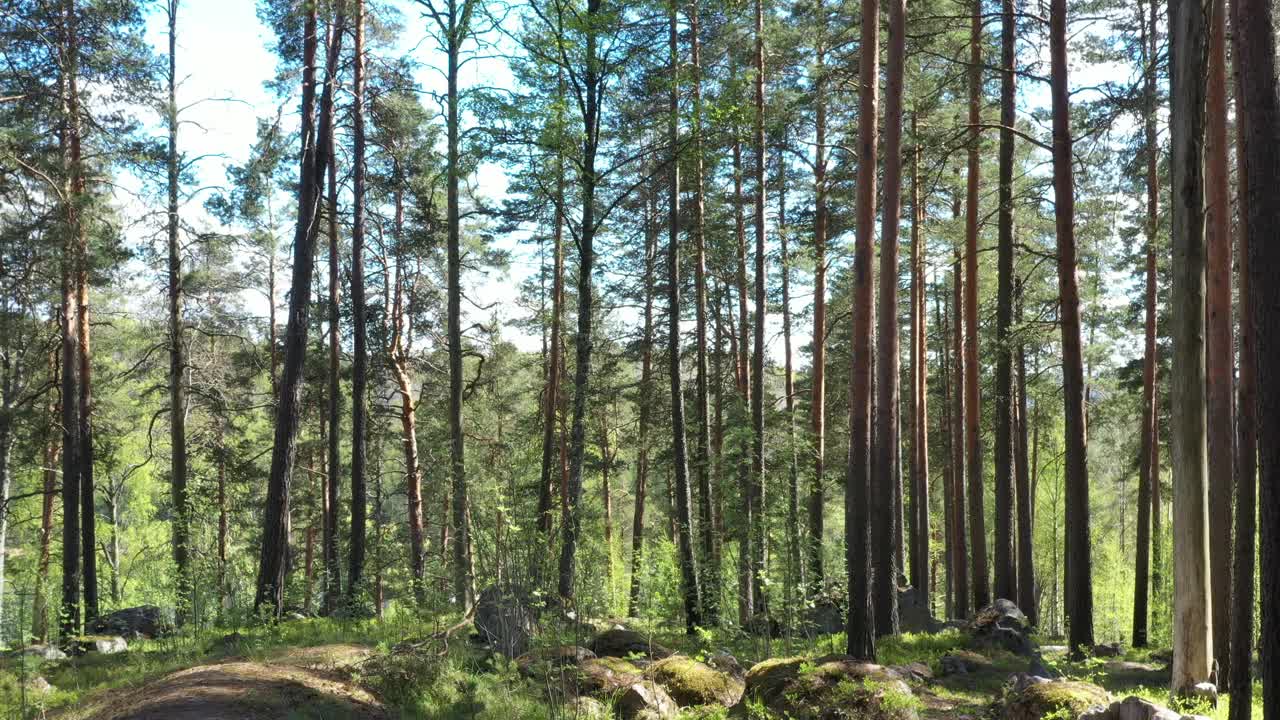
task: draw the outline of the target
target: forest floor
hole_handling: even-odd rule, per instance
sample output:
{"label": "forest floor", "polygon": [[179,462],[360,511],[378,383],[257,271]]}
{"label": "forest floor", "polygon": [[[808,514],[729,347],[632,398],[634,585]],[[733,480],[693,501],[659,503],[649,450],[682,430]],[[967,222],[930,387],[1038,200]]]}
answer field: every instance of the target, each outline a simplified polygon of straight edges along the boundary
{"label": "forest floor", "polygon": [[[212,630],[178,638],[139,642],[118,655],[89,655],[51,663],[9,657],[0,662],[0,714],[6,717],[50,717],[59,720],[259,719],[280,718],[303,720],[429,718],[436,720],[542,720],[588,717],[555,686],[521,671],[517,664],[479,649],[460,633],[452,639],[438,638],[439,620],[428,625],[408,616],[380,621],[343,622],[320,619],[299,620],[230,633]],[[909,681],[920,720],[1002,720],[1001,704],[1012,674],[1028,671],[1028,658],[999,651],[976,653],[966,650],[963,632],[952,630],[888,638],[879,644],[880,663],[890,667],[918,663],[929,671]],[[1133,694],[1166,704],[1168,675],[1162,651],[1128,651],[1120,657],[1067,662],[1064,649],[1040,637],[1045,666],[1068,678],[1098,684],[1118,700]],[[841,634],[806,641],[704,634],[692,637],[654,629],[654,637],[677,652],[704,659],[714,652],[729,651],[746,667],[765,659],[791,656],[818,657],[842,650]],[[723,706],[682,709],[680,719],[708,720],[731,716]],[[971,661],[968,673],[944,673],[942,657],[959,654]],[[1227,697],[1216,707],[1185,708],[1218,720],[1227,718]],[[538,642],[551,647],[573,639],[549,634]],[[47,681],[32,685],[37,675]]]}

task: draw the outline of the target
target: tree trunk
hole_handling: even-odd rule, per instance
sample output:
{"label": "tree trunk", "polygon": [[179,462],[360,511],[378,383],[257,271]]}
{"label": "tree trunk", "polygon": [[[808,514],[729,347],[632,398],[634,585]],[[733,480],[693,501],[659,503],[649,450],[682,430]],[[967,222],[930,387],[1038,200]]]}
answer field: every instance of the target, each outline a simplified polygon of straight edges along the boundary
{"label": "tree trunk", "polygon": [[579,505],[582,492],[582,466],[585,441],[585,417],[591,374],[593,316],[592,277],[594,270],[594,238],[596,230],[595,193],[597,182],[595,163],[599,142],[599,104],[603,86],[597,54],[597,35],[593,25],[600,15],[603,0],[587,0],[585,23],[586,31],[586,60],[582,75],[583,109],[583,155],[581,164],[582,190],[582,211],[579,244],[578,310],[573,414],[570,444],[570,462],[567,498],[569,517],[563,528],[563,542],[559,566],[558,591],[561,598],[571,601],[574,596],[575,560],[581,521]]}
{"label": "tree trunk", "polygon": [[[49,634],[47,594],[54,519],[54,503],[57,493],[59,447],[57,437],[58,408],[55,400],[50,406],[50,421],[46,429],[43,459],[43,487],[39,549],[33,598],[32,623],[32,635],[35,642],[48,642]],[[50,372],[50,383],[57,383],[56,354],[51,353]]]}
{"label": "tree trunk", "polygon": [[60,630],[63,637],[74,636],[80,629],[80,494],[79,429],[80,408],[78,347],[78,297],[76,291],[76,275],[81,259],[79,237],[85,233],[80,220],[78,197],[83,193],[84,183],[81,163],[78,83],[79,49],[75,0],[63,0],[62,43],[66,60],[59,81],[63,99],[60,139],[63,166],[66,227],[61,262],[61,297],[62,335],[61,349],[62,493],[63,518],[62,537],[62,605],[60,615]]}
{"label": "tree trunk", "polygon": [[[1274,17],[1272,0],[1239,0],[1236,17],[1250,19],[1236,27],[1241,102],[1240,111],[1246,157],[1241,210],[1247,213],[1243,226],[1249,234],[1247,273],[1254,349],[1250,356],[1256,371],[1256,415],[1259,458],[1259,498],[1261,573],[1260,590],[1261,606],[1260,660],[1264,713],[1270,717],[1280,705],[1280,519],[1280,373],[1275,362],[1261,361],[1280,353],[1280,333],[1276,322],[1280,312],[1280,289],[1274,279],[1280,275],[1280,248],[1274,240],[1280,230],[1280,209],[1264,192],[1280,183],[1280,89],[1277,85],[1275,30],[1273,24],[1256,19]],[[1253,474],[1242,472],[1242,478]]]}
{"label": "tree trunk", "polygon": [[994,528],[994,591],[996,598],[1018,599],[1018,580],[1014,533],[1013,398],[1012,341],[1014,237],[1013,197],[1014,139],[1016,88],[1015,64],[1016,20],[1013,0],[1002,0],[1000,124],[999,143],[999,184],[995,390],[994,427],[995,505]]}
{"label": "tree trunk", "polygon": [[755,152],[754,178],[755,182],[755,256],[754,301],[755,307],[753,361],[751,381],[752,461],[749,492],[753,509],[749,530],[752,536],[752,584],[754,609],[757,614],[766,612],[765,580],[766,564],[764,445],[764,396],[765,329],[767,313],[765,226],[765,178],[766,156],[764,121],[764,47],[763,0],[755,0],[754,148]]}
{"label": "tree trunk", "polygon": [[[745,409],[751,405],[751,372],[749,360],[749,318],[747,306],[746,245],[745,234],[741,140],[735,136],[733,151],[735,234],[737,245],[737,285],[739,332],[737,352],[737,386]],[[753,571],[751,530],[755,523],[754,517],[757,510],[751,490],[751,460],[744,454],[739,458],[738,483],[742,508],[739,532],[739,623],[746,627],[755,613],[755,575]]]}
{"label": "tree trunk", "polygon": [[184,308],[182,256],[179,238],[179,198],[178,113],[176,101],[176,40],[178,0],[167,0],[169,33],[166,122],[168,133],[168,151],[166,156],[168,208],[167,225],[169,326],[170,455],[171,493],[174,516],[172,526],[173,555],[176,569],[177,600],[175,618],[178,625],[184,625],[190,617],[193,588],[189,556],[189,505],[187,485],[185,341],[183,312]]}
{"label": "tree trunk", "polygon": [[869,513],[871,470],[871,372],[873,289],[872,268],[876,203],[876,179],[879,53],[879,0],[862,0],[859,72],[859,113],[856,200],[856,234],[854,260],[853,326],[851,339],[850,412],[850,441],[846,479],[845,510],[846,569],[848,578],[847,654],[860,659],[875,660],[875,623],[872,593],[871,520]]}
{"label": "tree trunk", "polygon": [[826,11],[822,0],[816,0],[815,11],[817,16],[814,77],[815,147],[814,174],[814,283],[812,357],[812,394],[810,408],[813,437],[814,474],[808,502],[808,539],[810,595],[815,596],[825,591],[825,576],[823,558],[823,546],[825,503],[825,433],[826,425],[825,402],[826,322],[826,240],[828,215],[826,170],[827,166],[826,132],[827,128],[826,71]]}
{"label": "tree trunk", "polygon": [[[1249,233],[1250,178],[1248,140],[1245,118],[1242,70],[1238,59],[1233,73],[1237,118],[1237,136],[1236,141],[1238,222],[1236,238],[1240,288],[1239,335],[1240,359],[1237,399],[1236,492],[1235,544],[1232,594],[1234,603],[1231,614],[1231,661],[1226,679],[1236,701],[1229,707],[1229,720],[1250,720],[1252,707],[1254,630],[1257,485],[1257,364],[1255,331],[1253,323],[1253,288],[1250,276],[1250,249],[1253,239]],[[1240,12],[1240,0],[1230,3],[1233,57],[1242,58],[1240,31],[1243,21]]]}
{"label": "tree trunk", "polygon": [[1172,296],[1173,375],[1171,384],[1174,493],[1174,568],[1176,591],[1174,595],[1172,688],[1176,694],[1189,692],[1196,683],[1210,680],[1212,635],[1209,555],[1205,335],[1205,276],[1204,155],[1206,108],[1206,9],[1200,0],[1170,0],[1171,149],[1173,276]]}
{"label": "tree trunk", "polygon": [[400,397],[400,415],[402,446],[404,459],[410,553],[411,584],[416,602],[420,607],[425,604],[425,535],[422,510],[423,505],[416,433],[416,402],[408,367],[411,342],[406,336],[403,266],[405,262],[400,253],[400,244],[403,240],[403,190],[397,189],[395,196],[395,212],[394,227],[397,249],[391,321],[392,335],[388,354],[391,360],[392,375]]}
{"label": "tree trunk", "polygon": [[1234,466],[1234,415],[1233,411],[1234,347],[1232,312],[1232,258],[1230,178],[1228,163],[1226,64],[1226,0],[1211,0],[1206,126],[1205,206],[1207,243],[1206,352],[1210,535],[1210,567],[1213,656],[1218,665],[1217,683],[1224,687],[1230,664],[1232,537],[1232,518],[1235,477]]}
{"label": "tree trunk", "polygon": [[877,403],[876,407],[877,441],[873,451],[878,454],[872,485],[873,506],[875,627],[878,636],[898,634],[897,581],[899,570],[895,543],[902,516],[897,506],[901,495],[897,480],[899,429],[898,415],[900,363],[898,317],[898,298],[902,169],[901,165],[902,107],[905,55],[905,0],[888,0],[888,56],[886,74],[884,145],[884,183],[879,282],[878,339],[876,369]]}
{"label": "tree trunk", "polygon": [[721,580],[721,560],[717,528],[716,498],[712,479],[710,453],[710,426],[708,392],[707,296],[703,143],[701,55],[699,0],[691,0],[689,15],[694,110],[692,134],[694,172],[693,227],[695,258],[695,320],[697,340],[696,385],[697,438],[695,448],[695,468],[697,475],[700,541],[702,555],[701,600],[703,604],[702,617],[709,626],[719,625],[719,600]]}
{"label": "tree trunk", "polygon": [[653,317],[657,234],[656,223],[656,198],[651,188],[646,187],[644,191],[646,196],[644,282],[644,326],[641,353],[641,366],[635,496],[632,536],[631,577],[628,616],[637,618],[640,593],[640,575],[643,547],[644,521],[649,472],[649,433],[652,411],[652,355],[654,328]]}
{"label": "tree trunk", "polygon": [[967,180],[964,303],[965,334],[964,361],[964,401],[965,473],[967,480],[973,600],[975,609],[980,609],[990,603],[985,523],[984,481],[980,432],[980,379],[977,312],[978,298],[978,256],[980,169],[980,132],[982,95],[982,48],[983,38],[981,1],[974,0],[972,5],[970,43],[968,115],[969,131]]}
{"label": "tree trunk", "polygon": [[366,468],[368,425],[368,377],[367,316],[364,269],[365,144],[364,101],[365,81],[364,50],[364,31],[365,9],[364,0],[355,0],[355,20],[353,74],[352,125],[353,160],[352,237],[350,289],[353,333],[351,467],[351,521],[347,589],[348,604],[354,605],[363,591],[363,578],[366,552],[367,496]]}
{"label": "tree trunk", "polygon": [[1141,432],[1138,523],[1135,575],[1134,621],[1132,642],[1134,647],[1147,647],[1149,640],[1149,601],[1153,578],[1152,565],[1153,545],[1158,547],[1160,540],[1158,533],[1152,534],[1153,522],[1158,524],[1158,486],[1159,482],[1157,397],[1156,388],[1157,262],[1156,258],[1159,227],[1159,194],[1157,117],[1158,103],[1156,92],[1156,0],[1150,0],[1149,20],[1139,8],[1144,80],[1144,137],[1146,145],[1146,182],[1147,196],[1146,219],[1144,356],[1143,367],[1143,411]]}
{"label": "tree trunk", "polygon": [[671,81],[669,89],[668,125],[668,244],[667,248],[668,272],[667,282],[668,298],[668,352],[673,441],[672,447],[678,554],[686,630],[692,636],[701,622],[701,608],[696,561],[694,556],[690,485],[689,486],[680,338],[680,241],[681,225],[680,204],[679,67],[677,14],[674,3],[669,10],[669,57],[671,65]]}
{"label": "tree trunk", "polygon": [[1067,21],[1066,0],[1050,0],[1051,81],[1053,118],[1054,195],[1058,255],[1059,315],[1062,334],[1065,428],[1065,481],[1066,487],[1065,524],[1069,533],[1067,547],[1071,557],[1066,584],[1068,615],[1070,622],[1069,644],[1074,657],[1089,651],[1094,643],[1093,626],[1091,549],[1084,374],[1080,332],[1080,306],[1077,272],[1074,207],[1075,203],[1067,62],[1066,29]]}
{"label": "tree trunk", "polygon": [[[1018,536],[1017,544],[1018,560],[1018,591],[1017,604],[1027,616],[1032,626],[1038,626],[1039,614],[1037,610],[1034,561],[1034,512],[1035,496],[1030,478],[1028,458],[1028,412],[1026,378],[1025,340],[1021,334],[1016,343],[1017,404],[1013,407],[1016,414],[1014,422],[1015,438],[1015,470]],[[1023,283],[1019,278],[1015,284],[1015,323],[1021,327],[1023,320]]]}
{"label": "tree trunk", "polygon": [[787,559],[785,579],[785,605],[789,613],[793,607],[794,591],[803,585],[803,570],[801,560],[799,517],[799,471],[796,454],[794,371],[792,357],[792,318],[790,306],[791,296],[790,284],[791,266],[788,242],[790,231],[786,220],[787,200],[787,168],[785,151],[786,139],[784,130],[782,151],[778,153],[779,169],[779,188],[778,235],[780,242],[781,280],[784,351],[784,389],[788,431],[787,442],[787,474],[786,545]]}
{"label": "tree trunk", "polygon": [[322,544],[325,568],[323,610],[324,615],[331,615],[336,611],[341,593],[341,581],[338,540],[341,433],[340,396],[341,353],[339,328],[340,320],[340,247],[337,216],[337,176],[333,137],[329,137],[328,193],[328,295],[327,299],[328,325],[327,409],[329,428],[327,439],[327,471],[323,478],[326,497]]}
{"label": "tree trunk", "polygon": [[450,474],[452,485],[452,523],[454,531],[452,563],[455,601],[464,609],[470,608],[475,596],[474,568],[472,564],[469,495],[466,475],[463,418],[463,353],[461,323],[461,262],[459,188],[461,171],[459,165],[459,74],[460,44],[466,31],[454,2],[449,2],[446,55],[447,59],[446,133],[447,137],[447,264],[449,388]]}
{"label": "tree trunk", "polygon": [[[556,440],[557,412],[561,401],[560,382],[563,363],[561,345],[564,293],[564,198],[565,176],[562,150],[557,149],[556,166],[556,198],[554,210],[553,250],[552,312],[549,342],[549,358],[544,400],[542,457],[537,518],[537,526],[540,532],[549,535],[552,527],[553,466],[557,448]],[[564,89],[562,80],[558,86],[558,95],[563,98]],[[562,117],[557,116],[557,126],[562,122]]]}
{"label": "tree trunk", "polygon": [[964,390],[965,376],[964,327],[963,298],[965,294],[960,251],[957,247],[954,251],[952,279],[953,291],[953,349],[954,363],[951,375],[955,380],[954,406],[951,421],[950,457],[953,477],[953,530],[956,541],[953,565],[956,574],[955,595],[955,617],[964,619],[969,616],[971,598],[969,580],[969,571],[966,502],[964,426],[966,416]]}
{"label": "tree trunk", "polygon": [[333,122],[333,96],[338,70],[338,62],[346,18],[339,4],[326,62],[326,85],[321,97],[318,129],[312,132],[315,97],[315,67],[317,20],[315,8],[310,9],[304,28],[302,127],[303,148],[298,196],[299,208],[294,243],[294,256],[289,314],[285,336],[285,352],[275,426],[261,553],[254,606],[256,610],[269,603],[272,616],[279,618],[283,612],[288,549],[289,490],[295,457],[309,322],[310,293],[318,226],[318,214],[329,157],[328,151]]}
{"label": "tree trunk", "polygon": [[951,380],[952,372],[949,361],[950,317],[950,302],[944,283],[935,297],[935,317],[939,332],[939,359],[941,383],[942,405],[939,415],[939,430],[942,437],[944,462],[942,468],[943,474],[944,568],[946,575],[945,618],[957,618],[958,583],[956,575],[962,564],[956,565],[957,545],[960,539],[955,522],[954,466],[951,461],[956,441],[953,433]]}
{"label": "tree trunk", "polygon": [[927,597],[931,586],[930,556],[929,455],[928,450],[927,319],[925,263],[922,235],[925,218],[925,207],[922,201],[920,183],[920,148],[915,113],[911,121],[916,142],[912,152],[911,292],[911,418],[911,504],[912,510],[911,585]]}

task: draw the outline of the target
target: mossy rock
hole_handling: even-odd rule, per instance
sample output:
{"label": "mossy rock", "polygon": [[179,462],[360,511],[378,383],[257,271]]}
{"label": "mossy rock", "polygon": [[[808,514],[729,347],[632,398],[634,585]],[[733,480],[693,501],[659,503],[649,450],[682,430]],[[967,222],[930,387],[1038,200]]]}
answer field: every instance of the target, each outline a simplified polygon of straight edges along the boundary
{"label": "mossy rock", "polygon": [[1038,720],[1051,716],[1065,716],[1075,718],[1093,708],[1109,706],[1110,696],[1102,687],[1089,683],[1074,681],[1055,681],[1033,684],[1009,696],[1005,701],[1003,720]]}
{"label": "mossy rock", "polygon": [[748,671],[742,700],[735,708],[736,715],[754,717],[757,710],[762,709],[774,716],[802,720],[916,720],[918,703],[908,686],[897,673],[882,666],[864,662],[842,655],[830,655],[814,659],[801,657],[777,658],[758,663]]}
{"label": "mossy rock", "polygon": [[564,667],[578,665],[590,659],[594,659],[596,655],[588,649],[579,646],[563,645],[535,649],[516,658],[516,663],[521,673],[527,677],[543,676],[550,672]]}
{"label": "mossy rock", "polygon": [[590,648],[596,655],[625,658],[638,656],[653,659],[660,659],[670,656],[673,652],[654,641],[651,637],[636,631],[619,628],[614,628],[601,633],[592,641]]}
{"label": "mossy rock", "polygon": [[737,703],[744,691],[744,682],[684,655],[675,655],[655,662],[644,670],[645,677],[661,684],[681,707],[718,704],[728,707]]}
{"label": "mossy rock", "polygon": [[642,680],[642,670],[626,659],[605,656],[587,659],[577,666],[568,677],[571,689],[576,694],[610,694],[626,688]]}

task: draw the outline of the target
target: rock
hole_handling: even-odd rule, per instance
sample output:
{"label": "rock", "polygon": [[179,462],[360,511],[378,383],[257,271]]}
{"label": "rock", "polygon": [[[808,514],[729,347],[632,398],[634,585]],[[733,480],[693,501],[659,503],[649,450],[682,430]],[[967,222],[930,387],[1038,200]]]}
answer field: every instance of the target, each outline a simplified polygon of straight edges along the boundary
{"label": "rock", "polygon": [[1094,657],[1103,658],[1117,658],[1124,654],[1123,647],[1118,643],[1112,643],[1108,644],[1098,644],[1093,646],[1091,653]]}
{"label": "rock", "polygon": [[1008,683],[1012,692],[1018,693],[1033,685],[1052,682],[1048,677],[1028,673],[1016,673],[1010,677]]}
{"label": "rock", "polygon": [[1043,654],[1066,654],[1069,648],[1065,645],[1045,645],[1040,648]]}
{"label": "rock", "polygon": [[574,718],[578,720],[611,720],[610,714],[607,708],[601,701],[591,697],[581,696],[573,699],[567,704],[565,717]]}
{"label": "rock", "polygon": [[750,634],[760,637],[777,638],[781,638],[784,633],[784,626],[777,618],[766,612],[754,614],[748,624],[747,629]]}
{"label": "rock", "polygon": [[1208,700],[1215,709],[1218,705],[1218,689],[1213,683],[1203,682],[1193,686],[1190,693],[1192,697]]}
{"label": "rock", "polygon": [[36,676],[27,682],[27,686],[28,690],[40,695],[49,694],[55,690],[54,686],[42,676]]}
{"label": "rock", "polygon": [[1041,656],[1038,652],[1033,654],[1028,671],[1029,675],[1052,679],[1060,677],[1059,673],[1048,667]]}
{"label": "rock", "polygon": [[527,652],[539,611],[529,594],[518,588],[490,586],[481,592],[476,602],[474,624],[482,642],[497,653],[514,658]]}
{"label": "rock", "polygon": [[571,645],[558,646],[535,649],[516,658],[516,663],[521,673],[527,677],[537,676],[543,674],[548,670],[554,670],[569,666],[579,665],[586,661],[597,657],[595,653],[583,647]]}
{"label": "rock", "polygon": [[991,663],[985,657],[969,651],[960,650],[951,654],[945,655],[939,660],[942,676],[971,673],[991,669]]}
{"label": "rock", "polygon": [[573,672],[568,674],[567,683],[572,694],[608,694],[642,681],[642,670],[627,660],[611,657],[596,657],[582,662]]}
{"label": "rock", "polygon": [[99,617],[86,625],[86,632],[94,634],[153,639],[172,635],[175,629],[172,611],[163,609],[154,605],[143,605],[117,610]]}
{"label": "rock", "polygon": [[745,677],[746,672],[736,658],[736,657],[724,650],[721,650],[711,655],[707,660],[707,664],[713,668],[730,675],[741,680]]}
{"label": "rock", "polygon": [[67,658],[67,654],[57,647],[49,644],[39,644],[26,647],[15,652],[14,654],[29,657],[37,658],[43,661],[51,662],[63,660]]}
{"label": "rock", "polygon": [[1150,664],[1119,660],[1112,660],[1103,665],[1102,670],[1114,681],[1121,685],[1130,686],[1144,685],[1151,686],[1168,685],[1171,675],[1168,668],[1160,668]]}
{"label": "rock", "polygon": [[770,659],[757,664],[747,672],[743,698],[733,710],[739,716],[748,715],[748,707],[762,706],[776,717],[787,717],[793,720],[823,720],[840,717],[855,717],[861,720],[915,720],[918,716],[916,710],[918,704],[909,687],[898,674],[887,668],[842,655],[830,655],[814,659],[801,657]]}
{"label": "rock", "polygon": [[970,645],[976,648],[992,648],[1004,650],[1019,655],[1031,655],[1035,648],[1029,637],[1030,628],[1026,617],[1012,601],[999,599],[978,612],[968,626],[968,630],[971,636]]}
{"label": "rock", "polygon": [[623,720],[672,720],[680,713],[676,703],[660,685],[650,681],[643,681],[630,685],[618,698],[615,703],[615,709]]}
{"label": "rock", "polygon": [[68,640],[64,645],[64,649],[67,654],[73,656],[79,656],[94,653],[105,655],[115,654],[126,651],[128,646],[124,638],[117,636],[85,636]]}
{"label": "rock", "polygon": [[932,671],[927,664],[919,662],[914,662],[903,665],[891,666],[890,669],[901,677],[908,680],[918,682],[927,682],[933,680],[933,675]]}
{"label": "rock", "polygon": [[112,637],[106,637],[93,640],[93,650],[100,654],[115,654],[127,650],[127,643],[124,638],[117,636]]}
{"label": "rock", "polygon": [[1078,715],[1078,720],[1192,720],[1197,716],[1184,716],[1174,711],[1144,699],[1135,696],[1131,696],[1122,701],[1113,703],[1106,707],[1099,707]]}
{"label": "rock", "polygon": [[648,636],[636,631],[616,628],[601,633],[592,641],[590,648],[597,656],[619,657],[623,658],[637,656],[653,659],[659,659],[667,657],[673,654],[670,650],[655,642]]}
{"label": "rock", "polygon": [[1074,681],[1052,681],[1048,682],[1032,682],[1021,690],[1010,694],[1006,700],[1001,717],[1005,720],[1039,720],[1050,715],[1077,718],[1081,715],[1099,708],[1106,708],[1110,703],[1109,694],[1103,689],[1093,684]]}
{"label": "rock", "polygon": [[899,623],[901,632],[921,633],[926,632],[937,632],[942,624],[932,616],[928,602],[927,595],[919,592],[913,588],[900,589],[898,596]]}
{"label": "rock", "polygon": [[1112,704],[1110,708],[1114,713],[1114,720],[1181,720],[1181,714],[1136,696],[1131,696],[1120,702]]}
{"label": "rock", "polygon": [[845,631],[845,610],[833,600],[823,599],[817,602],[807,610],[805,621],[805,630],[810,633],[818,635],[827,635]]}
{"label": "rock", "polygon": [[662,685],[676,702],[681,706],[713,705],[732,706],[738,702],[744,692],[744,684],[742,680],[683,655],[674,655],[654,663],[644,670],[645,677]]}

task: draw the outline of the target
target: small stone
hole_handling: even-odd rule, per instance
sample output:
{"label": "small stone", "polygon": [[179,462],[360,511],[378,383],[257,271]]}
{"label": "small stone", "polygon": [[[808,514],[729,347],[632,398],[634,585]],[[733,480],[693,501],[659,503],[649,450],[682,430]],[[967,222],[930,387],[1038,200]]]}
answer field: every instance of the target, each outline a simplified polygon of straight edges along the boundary
{"label": "small stone", "polygon": [[1218,705],[1218,689],[1213,683],[1205,682],[1194,685],[1191,691],[1191,696],[1209,700],[1212,706],[1216,708]]}
{"label": "small stone", "polygon": [[27,683],[28,689],[38,694],[44,695],[53,692],[55,688],[43,676],[36,676]]}
{"label": "small stone", "polygon": [[618,697],[615,706],[622,720],[671,720],[679,714],[679,707],[661,686],[651,681],[643,681],[632,685]]}
{"label": "small stone", "polygon": [[34,645],[21,649],[18,653],[24,656],[37,658],[44,661],[57,661],[67,659],[67,654],[57,647],[52,645],[41,644],[39,645]]}
{"label": "small stone", "polygon": [[713,668],[739,679],[744,679],[746,672],[737,659],[731,654],[725,650],[721,650],[708,657],[707,664]]}
{"label": "small stone", "polygon": [[93,642],[94,651],[101,654],[115,654],[127,650],[127,643],[124,638],[116,636],[107,638],[98,639]]}
{"label": "small stone", "polygon": [[904,678],[912,681],[921,682],[931,681],[933,678],[933,673],[927,664],[919,662],[913,662],[904,665],[894,666],[890,668]]}

